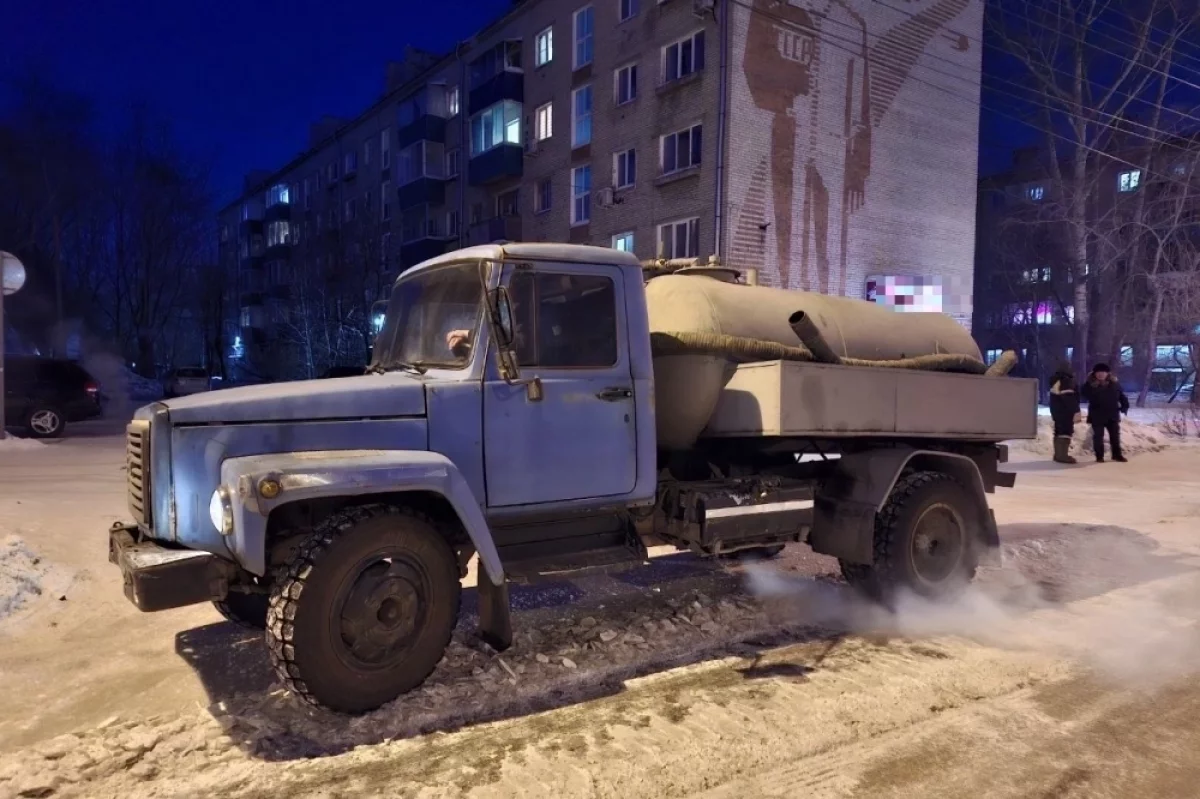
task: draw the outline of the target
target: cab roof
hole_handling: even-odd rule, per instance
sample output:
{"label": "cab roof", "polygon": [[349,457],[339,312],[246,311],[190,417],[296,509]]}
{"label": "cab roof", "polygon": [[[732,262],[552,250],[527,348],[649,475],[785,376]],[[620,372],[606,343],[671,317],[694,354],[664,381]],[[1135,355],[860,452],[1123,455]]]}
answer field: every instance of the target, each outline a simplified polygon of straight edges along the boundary
{"label": "cab roof", "polygon": [[587,245],[552,243],[508,243],[479,245],[455,250],[425,261],[405,271],[406,276],[415,271],[468,260],[521,261],[541,261],[623,266],[641,269],[641,263],[633,254],[609,248]]}

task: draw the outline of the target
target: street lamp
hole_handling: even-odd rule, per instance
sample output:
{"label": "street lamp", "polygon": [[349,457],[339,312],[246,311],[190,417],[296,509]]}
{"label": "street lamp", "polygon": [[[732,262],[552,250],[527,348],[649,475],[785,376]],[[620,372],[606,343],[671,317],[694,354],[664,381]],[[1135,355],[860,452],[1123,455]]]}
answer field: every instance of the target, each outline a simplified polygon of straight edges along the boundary
{"label": "street lamp", "polygon": [[5,328],[3,308],[3,298],[16,293],[24,286],[26,278],[25,268],[19,259],[10,253],[0,250],[0,441],[6,437],[5,420],[5,372],[4,368],[5,342]]}

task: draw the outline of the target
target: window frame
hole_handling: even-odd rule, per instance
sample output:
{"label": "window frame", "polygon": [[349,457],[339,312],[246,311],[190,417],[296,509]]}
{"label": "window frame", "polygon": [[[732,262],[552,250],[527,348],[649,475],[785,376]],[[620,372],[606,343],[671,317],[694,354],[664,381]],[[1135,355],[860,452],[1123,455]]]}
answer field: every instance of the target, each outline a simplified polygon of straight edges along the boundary
{"label": "window frame", "polygon": [[[532,361],[527,360],[518,353],[518,366],[535,372],[604,373],[626,368],[627,356],[624,341],[625,318],[623,305],[620,301],[621,277],[618,271],[601,267],[574,270],[567,272],[550,269],[539,269],[526,266],[515,267],[510,265],[505,267],[506,274],[504,284],[512,296],[522,299],[515,283],[518,279],[527,278],[532,280],[532,300],[534,307],[532,321],[534,349]],[[541,282],[564,277],[574,280],[581,279],[607,282],[607,286],[598,290],[608,289],[612,301],[611,314],[613,327],[611,339],[613,343],[612,355],[613,359],[610,363],[577,365],[563,364],[543,364],[542,319]],[[567,341],[570,352],[577,352],[582,348],[579,343]],[[586,319],[587,324],[591,324],[596,320]],[[583,325],[579,329],[586,330],[588,325]]]}
{"label": "window frame", "polygon": [[[573,72],[594,63],[595,32],[594,27],[595,20],[594,7],[591,3],[576,10],[572,16],[572,62]],[[589,22],[587,32],[580,36],[580,18],[587,13]],[[585,45],[587,50],[586,56],[581,56],[580,48]]]}
{"label": "window frame", "polygon": [[[548,176],[539,180],[535,183],[534,194],[534,214],[545,214],[552,210],[553,202],[553,178]],[[543,186],[547,189],[543,198]],[[546,201],[544,207],[541,203],[543,199]]]}
{"label": "window frame", "polygon": [[[661,49],[661,84],[667,85],[687,78],[704,70],[706,65],[706,55],[705,28],[700,28],[687,35],[665,45]],[[686,72],[682,72],[683,43],[692,42],[692,50],[691,69]],[[671,78],[668,66],[671,61],[675,61],[676,74]],[[674,60],[669,55],[671,48],[677,48]],[[696,45],[698,39],[700,43],[699,49]],[[699,51],[699,59],[696,58]]]}
{"label": "window frame", "polygon": [[635,18],[640,12],[640,0],[617,0],[617,10],[618,24],[626,22]]}
{"label": "window frame", "polygon": [[[635,147],[630,147],[612,154],[613,168],[612,183],[614,190],[626,190],[634,188],[636,184],[637,160]],[[622,157],[626,157],[624,164],[626,168],[625,171],[630,173],[628,182],[622,182]],[[630,168],[630,160],[632,160],[632,168]],[[633,159],[628,158],[631,154]]]}
{"label": "window frame", "polygon": [[[656,226],[656,243],[657,257],[668,259],[699,258],[699,216],[693,216],[670,220]],[[669,227],[673,230],[680,225],[694,225],[694,238],[689,230],[688,241],[694,241],[696,254],[679,254],[673,252],[669,255],[662,251],[663,231]],[[672,236],[672,249],[674,249],[675,236],[673,231]]]}
{"label": "window frame", "polygon": [[382,169],[389,169],[391,165],[391,128],[389,127],[380,132],[380,164]]}
{"label": "window frame", "polygon": [[[589,83],[573,89],[571,95],[571,112],[572,116],[571,135],[571,143],[572,149],[590,145],[593,139],[593,123],[595,108],[595,98],[593,84]],[[581,141],[579,135],[579,125],[583,118],[580,114],[578,99],[576,99],[586,91],[589,99],[586,116],[587,130],[587,137],[585,141]]]}
{"label": "window frame", "polygon": [[[659,136],[659,175],[663,177],[681,173],[690,169],[702,167],[703,161],[703,122],[695,122],[690,125]],[[688,134],[688,146],[689,162],[684,166],[679,166],[679,137],[684,133]],[[666,158],[666,143],[668,139],[675,139],[675,166],[671,169],[667,169]],[[700,130],[700,147],[695,159],[692,161],[692,155],[695,148],[693,131]]]}
{"label": "window frame", "polygon": [[[550,25],[545,28],[536,34],[534,38],[534,60],[535,68],[543,67],[552,63],[554,59],[554,26]],[[544,52],[545,58],[543,59],[543,48]],[[543,43],[547,46],[543,47]]]}
{"label": "window frame", "polygon": [[[634,253],[634,249],[636,241],[635,231],[630,230],[615,234],[611,238],[611,247],[616,250],[621,252]],[[626,237],[629,241],[629,249],[623,249],[618,246],[618,242]]]}
{"label": "window frame", "polygon": [[[552,100],[537,107],[534,113],[534,139],[538,142],[543,142],[553,137],[553,102]],[[542,126],[543,118],[546,120],[546,126],[545,135],[543,135]]]}
{"label": "window frame", "polygon": [[[592,167],[590,163],[572,167],[570,172],[571,182],[571,198],[570,223],[573,228],[591,224]],[[577,176],[586,170],[587,176],[587,187],[585,191],[579,191],[579,187],[582,183]],[[582,201],[587,214],[581,216],[578,212],[580,207],[576,204]]]}
{"label": "window frame", "polygon": [[[632,61],[614,70],[614,105],[619,108],[630,104],[637,100],[638,94],[637,82],[638,74],[638,62]],[[629,75],[628,87],[629,95],[625,99],[621,99],[623,84],[622,77],[624,73]]]}

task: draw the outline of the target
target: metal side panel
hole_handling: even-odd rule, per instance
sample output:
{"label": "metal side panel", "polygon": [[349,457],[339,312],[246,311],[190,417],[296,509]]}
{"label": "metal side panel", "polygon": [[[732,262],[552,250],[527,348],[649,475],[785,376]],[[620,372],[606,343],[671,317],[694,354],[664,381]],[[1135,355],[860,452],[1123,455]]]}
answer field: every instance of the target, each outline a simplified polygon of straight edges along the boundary
{"label": "metal side panel", "polygon": [[1037,381],[894,369],[837,366],[796,362],[776,361],[739,366],[726,386],[704,434],[704,438],[770,436],[793,437],[861,437],[883,435],[911,438],[954,438],[966,440],[993,441],[1035,438],[1037,427]]}

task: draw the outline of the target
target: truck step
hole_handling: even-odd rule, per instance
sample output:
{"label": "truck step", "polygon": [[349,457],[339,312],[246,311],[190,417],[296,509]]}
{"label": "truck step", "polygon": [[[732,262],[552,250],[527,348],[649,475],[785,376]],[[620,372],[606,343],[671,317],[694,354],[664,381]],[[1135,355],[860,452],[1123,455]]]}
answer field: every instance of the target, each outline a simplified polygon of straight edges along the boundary
{"label": "truck step", "polygon": [[640,545],[634,546],[623,543],[618,545],[553,554],[521,560],[505,561],[503,551],[501,557],[510,580],[517,582],[532,582],[554,578],[558,576],[620,571],[644,564],[647,558],[645,547]]}

